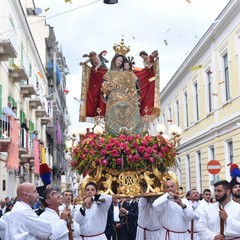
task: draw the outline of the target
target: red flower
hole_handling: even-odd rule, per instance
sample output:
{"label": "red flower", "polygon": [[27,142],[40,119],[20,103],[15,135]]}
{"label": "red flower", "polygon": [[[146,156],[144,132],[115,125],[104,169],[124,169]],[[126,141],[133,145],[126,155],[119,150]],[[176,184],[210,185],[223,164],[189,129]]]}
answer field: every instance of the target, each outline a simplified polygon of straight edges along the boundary
{"label": "red flower", "polygon": [[106,145],[106,150],[109,151],[112,149],[112,144],[110,143]]}
{"label": "red flower", "polygon": [[131,153],[131,150],[128,148],[124,150],[124,153],[128,155]]}
{"label": "red flower", "polygon": [[146,147],[142,146],[141,146],[137,148],[138,152],[140,153],[144,153],[146,151]]}
{"label": "red flower", "polygon": [[123,142],[124,141],[126,141],[127,137],[124,135],[120,135],[118,138],[119,140]]}
{"label": "red flower", "polygon": [[137,154],[133,156],[134,163],[135,162],[139,162],[141,159],[139,154]]}
{"label": "red flower", "polygon": [[103,159],[102,161],[101,159],[101,163],[103,166],[107,166],[107,160]]}
{"label": "red flower", "polygon": [[169,148],[167,147],[162,147],[162,152],[167,152],[165,153],[169,152]]}
{"label": "red flower", "polygon": [[145,160],[148,160],[150,157],[151,156],[147,153],[143,153],[145,154],[143,156]]}
{"label": "red flower", "polygon": [[105,156],[107,154],[106,150],[102,149],[100,152],[101,156]]}
{"label": "red flower", "polygon": [[147,160],[151,163],[154,163],[154,159],[155,158],[151,157]]}
{"label": "red flower", "polygon": [[117,158],[116,160],[116,164],[119,165],[123,164],[122,163],[122,158]]}
{"label": "red flower", "polygon": [[114,149],[111,151],[111,155],[114,157],[119,155],[119,152],[115,149]]}
{"label": "red flower", "polygon": [[153,150],[151,147],[147,147],[146,150],[147,153],[150,154],[154,151]]}
{"label": "red flower", "polygon": [[127,141],[132,142],[133,141],[133,137],[131,136],[127,136]]}
{"label": "red flower", "polygon": [[133,148],[137,148],[138,147],[138,143],[137,142],[133,142],[132,146]]}

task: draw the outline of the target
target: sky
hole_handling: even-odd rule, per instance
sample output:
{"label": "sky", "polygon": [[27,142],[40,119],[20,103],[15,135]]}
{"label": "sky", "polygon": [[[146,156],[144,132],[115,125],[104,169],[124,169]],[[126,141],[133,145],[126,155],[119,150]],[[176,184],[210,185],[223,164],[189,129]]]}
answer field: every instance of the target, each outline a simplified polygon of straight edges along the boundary
{"label": "sky", "polygon": [[70,72],[67,76],[67,85],[69,92],[67,95],[67,103],[72,125],[69,130],[70,133],[81,125],[78,120],[80,103],[75,99],[80,99],[81,89],[81,69],[79,62],[87,60],[81,56],[94,50],[98,53],[104,50],[108,51],[105,57],[110,62],[114,54],[113,47],[114,43],[119,44],[123,34],[124,36],[125,45],[130,47],[131,51],[128,55],[134,57],[137,67],[143,67],[142,59],[138,55],[140,51],[144,50],[150,54],[153,50],[159,50],[160,75],[160,88],[163,89],[188,55],[230,0],[118,0],[118,3],[112,5],[104,4],[102,0],[73,0],[69,3],[68,0],[34,0],[36,8],[40,8],[42,11],[41,16],[46,16],[46,22],[54,28],[55,33],[57,40],[61,45]]}

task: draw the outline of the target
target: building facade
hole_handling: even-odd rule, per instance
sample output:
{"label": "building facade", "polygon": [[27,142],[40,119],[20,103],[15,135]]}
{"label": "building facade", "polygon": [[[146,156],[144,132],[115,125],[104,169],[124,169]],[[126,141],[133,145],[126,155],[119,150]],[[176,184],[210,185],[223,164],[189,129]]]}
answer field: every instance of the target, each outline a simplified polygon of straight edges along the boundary
{"label": "building facade", "polygon": [[[228,164],[235,163],[240,165],[240,109],[239,111],[240,100],[240,2],[236,0],[232,0],[227,5],[197,44],[176,72],[169,82],[161,92],[161,117],[157,121],[168,126],[173,123],[181,127],[183,131],[180,147],[179,145],[177,159],[179,166],[177,172],[180,184],[183,186],[185,192],[193,188],[197,188],[200,192],[205,188],[213,188],[213,183],[218,180],[223,179],[230,180],[230,173]],[[207,169],[208,162],[213,159],[218,160],[221,165],[221,169],[219,173],[214,175],[210,174]]]}
{"label": "building facade", "polygon": [[[53,185],[59,185],[63,169],[65,164],[64,157],[64,140],[67,129],[70,122],[66,104],[66,94],[64,91],[66,87],[67,66],[66,61],[59,43],[57,41],[52,27],[46,24],[45,18],[37,15],[33,1],[0,0],[0,107],[1,123],[0,154],[0,198],[8,196],[13,198],[16,194],[16,188],[19,183],[25,181],[30,181],[37,185],[42,184],[39,178],[39,164],[46,161],[52,169],[52,179]],[[4,126],[2,110],[9,102],[18,109],[14,120],[19,128],[12,131]],[[14,146],[18,153],[9,159],[9,149]],[[29,129],[21,128],[21,124],[25,121]],[[10,128],[14,126],[11,121]],[[18,136],[14,136],[17,131]]]}

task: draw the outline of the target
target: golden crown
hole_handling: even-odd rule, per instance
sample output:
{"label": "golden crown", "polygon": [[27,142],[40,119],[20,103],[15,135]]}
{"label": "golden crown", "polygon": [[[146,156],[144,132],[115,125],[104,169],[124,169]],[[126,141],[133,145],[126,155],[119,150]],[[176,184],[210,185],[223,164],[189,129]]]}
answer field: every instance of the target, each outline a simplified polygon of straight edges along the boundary
{"label": "golden crown", "polygon": [[125,56],[130,50],[130,46],[128,46],[128,47],[124,45],[124,41],[123,36],[120,43],[121,44],[115,44],[115,42],[113,48],[116,54]]}

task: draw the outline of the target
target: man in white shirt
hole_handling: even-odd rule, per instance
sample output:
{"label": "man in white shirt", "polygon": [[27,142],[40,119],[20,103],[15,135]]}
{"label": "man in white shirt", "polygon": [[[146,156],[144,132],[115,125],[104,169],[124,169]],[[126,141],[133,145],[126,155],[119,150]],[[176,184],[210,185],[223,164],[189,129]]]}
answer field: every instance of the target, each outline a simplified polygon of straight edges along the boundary
{"label": "man in white shirt", "polygon": [[214,183],[215,199],[216,197],[217,202],[210,205],[205,208],[202,215],[201,215],[197,225],[197,229],[200,239],[205,240],[240,240],[240,220],[239,222],[240,216],[240,205],[231,199],[231,186],[229,182],[225,180]]}
{"label": "man in white shirt", "polygon": [[9,137],[10,135],[10,117],[13,116],[12,105],[12,103],[10,102],[8,102],[7,106],[4,107],[2,113],[2,124],[3,124],[2,126],[3,130],[2,134],[4,134],[6,131]]}
{"label": "man in white shirt", "polygon": [[189,202],[192,206],[194,213],[194,219],[191,220],[189,229],[190,233],[191,239],[195,240],[199,240],[196,228],[197,222],[199,218],[197,214],[195,214],[199,206],[200,202],[199,203],[200,195],[197,189],[191,189],[189,196]]}
{"label": "man in white shirt", "polygon": [[162,225],[163,227],[161,231],[161,236],[159,239],[164,240],[162,239],[169,240],[190,240],[190,236],[188,231],[189,227],[190,221],[194,218],[193,209],[191,205],[187,199],[181,199],[177,194],[177,189],[176,184],[173,180],[169,179],[164,182],[164,190],[165,194],[161,196],[153,202],[153,207],[158,211],[161,218]]}
{"label": "man in white shirt", "polygon": [[76,222],[72,221],[71,212],[71,210],[63,209],[59,217],[59,207],[62,202],[62,197],[57,191],[52,188],[48,188],[42,192],[41,195],[42,199],[41,200],[45,208],[45,211],[38,217],[41,219],[45,219],[49,221],[53,230],[52,239],[57,240],[59,240],[80,239],[80,233],[79,226]]}
{"label": "man in white shirt", "polygon": [[38,194],[36,188],[34,184],[25,182],[19,185],[17,189],[17,196],[18,200],[13,207],[7,218],[5,219],[6,223],[5,235],[5,239],[10,240],[20,239],[20,237],[25,237],[24,240],[35,240],[39,238],[48,239],[52,234],[52,229],[50,224],[48,220],[39,219],[38,217],[31,207],[32,207],[38,198]]}
{"label": "man in white shirt", "polygon": [[141,197],[139,201],[138,208],[139,208],[138,221],[137,233],[136,238],[137,240],[152,239],[160,239],[160,231],[162,228],[161,219],[161,215],[154,209],[152,205],[156,197],[152,197],[144,198],[146,197]]}
{"label": "man in white shirt", "polygon": [[73,195],[72,191],[70,190],[65,190],[62,194],[63,198],[62,199],[62,203],[59,207],[60,214],[64,209],[68,208],[69,210],[70,208],[72,215],[73,213],[74,208],[72,203]]}

